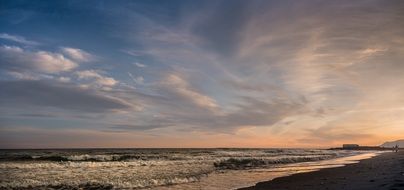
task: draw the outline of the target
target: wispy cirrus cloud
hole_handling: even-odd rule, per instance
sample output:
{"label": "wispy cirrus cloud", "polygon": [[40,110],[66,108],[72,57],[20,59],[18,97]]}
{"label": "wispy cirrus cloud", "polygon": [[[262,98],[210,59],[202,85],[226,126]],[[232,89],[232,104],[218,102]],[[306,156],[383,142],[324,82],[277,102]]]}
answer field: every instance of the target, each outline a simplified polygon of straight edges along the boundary
{"label": "wispy cirrus cloud", "polygon": [[217,103],[216,102],[213,98],[209,97],[198,92],[191,87],[188,82],[181,77],[175,74],[168,74],[161,83],[163,87],[172,92],[178,95],[183,97],[184,99],[188,99],[192,102],[201,107],[212,109],[214,109],[218,107]]}
{"label": "wispy cirrus cloud", "polygon": [[82,71],[76,71],[75,74],[79,79],[89,80],[93,82],[95,85],[104,86],[110,87],[115,85],[119,82],[118,81],[111,77],[107,77],[100,74],[98,71],[94,70],[84,70]]}
{"label": "wispy cirrus cloud", "polygon": [[148,67],[146,65],[138,62],[135,62],[134,65],[138,67],[143,68]]}
{"label": "wispy cirrus cloud", "polygon": [[80,62],[89,62],[95,60],[95,56],[83,50],[76,48],[66,47],[62,47],[61,49],[64,54],[70,57],[70,58]]}
{"label": "wispy cirrus cloud", "polygon": [[129,77],[134,81],[132,82],[134,82],[139,85],[143,85],[144,83],[144,78],[141,76],[134,77],[131,73],[128,72]]}
{"label": "wispy cirrus cloud", "polygon": [[41,44],[40,43],[35,41],[28,40],[25,38],[21,36],[16,35],[12,35],[5,33],[0,33],[0,38],[3,39],[19,43],[25,45],[29,45],[33,46]]}

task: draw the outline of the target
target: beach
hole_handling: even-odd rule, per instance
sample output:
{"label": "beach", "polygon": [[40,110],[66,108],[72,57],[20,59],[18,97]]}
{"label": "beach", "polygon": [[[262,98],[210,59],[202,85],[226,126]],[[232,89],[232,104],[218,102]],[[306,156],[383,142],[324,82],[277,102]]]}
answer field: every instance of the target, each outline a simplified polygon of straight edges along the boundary
{"label": "beach", "polygon": [[286,189],[301,190],[340,190],[344,189],[349,190],[404,190],[404,151],[396,153],[390,152],[383,153],[373,158],[363,160],[358,163],[346,165],[342,167],[322,169],[322,170],[305,173],[299,173],[288,176],[276,178],[270,181],[260,182],[254,186],[238,189],[241,190],[282,190]]}

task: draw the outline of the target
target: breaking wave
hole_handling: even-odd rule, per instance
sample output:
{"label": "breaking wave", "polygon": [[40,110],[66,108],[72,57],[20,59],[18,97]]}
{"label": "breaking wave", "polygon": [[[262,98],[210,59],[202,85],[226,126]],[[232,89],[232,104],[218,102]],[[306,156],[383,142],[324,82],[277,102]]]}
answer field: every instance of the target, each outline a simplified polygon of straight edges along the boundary
{"label": "breaking wave", "polygon": [[140,160],[159,159],[164,159],[156,156],[152,157],[149,156],[147,157],[135,155],[93,155],[85,154],[83,155],[77,155],[63,156],[59,155],[43,156],[34,156],[26,155],[16,156],[4,158],[0,158],[1,161],[54,161],[58,162],[69,161],[82,161],[101,162],[122,161]]}
{"label": "breaking wave", "polygon": [[214,163],[214,166],[219,169],[236,169],[234,170],[242,169],[255,168],[272,165],[277,164],[285,164],[301,162],[316,161],[322,160],[329,159],[333,158],[335,156],[325,155],[321,155],[319,156],[296,156],[292,157],[270,158],[231,158],[219,161]]}

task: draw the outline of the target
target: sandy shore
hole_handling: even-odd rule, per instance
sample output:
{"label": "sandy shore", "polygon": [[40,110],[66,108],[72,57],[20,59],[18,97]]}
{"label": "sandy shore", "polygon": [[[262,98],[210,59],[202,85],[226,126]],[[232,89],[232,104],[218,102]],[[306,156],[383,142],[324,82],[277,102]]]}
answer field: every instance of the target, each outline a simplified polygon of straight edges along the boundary
{"label": "sandy shore", "polygon": [[239,189],[242,190],[284,190],[288,189],[293,190],[371,190],[404,190],[404,151],[397,153],[388,152],[372,158],[364,160],[358,163],[336,168],[332,168],[306,173],[295,174],[290,176],[282,177],[269,181],[257,183],[256,186]]}

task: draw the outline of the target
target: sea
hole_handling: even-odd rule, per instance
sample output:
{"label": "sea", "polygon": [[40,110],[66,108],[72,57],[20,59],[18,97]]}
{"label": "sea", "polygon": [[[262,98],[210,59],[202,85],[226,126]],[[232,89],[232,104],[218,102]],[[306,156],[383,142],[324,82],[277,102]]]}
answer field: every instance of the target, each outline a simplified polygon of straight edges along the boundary
{"label": "sea", "polygon": [[270,180],[277,177],[290,175],[295,173],[308,172],[324,168],[337,167],[375,156],[377,152],[362,151],[312,149],[253,149],[231,148],[189,149],[139,149],[65,149],[23,150],[0,150],[0,189],[155,189],[164,190],[179,189],[196,190],[203,189],[212,190],[219,189],[224,190],[252,186],[258,182]]}

